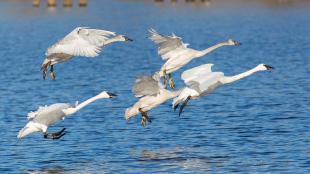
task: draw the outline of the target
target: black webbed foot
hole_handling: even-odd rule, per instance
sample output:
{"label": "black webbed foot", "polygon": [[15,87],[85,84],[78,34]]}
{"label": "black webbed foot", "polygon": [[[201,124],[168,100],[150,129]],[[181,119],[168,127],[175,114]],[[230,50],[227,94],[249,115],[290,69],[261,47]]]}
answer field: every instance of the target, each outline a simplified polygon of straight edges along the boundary
{"label": "black webbed foot", "polygon": [[57,132],[51,133],[45,133],[44,136],[45,139],[58,139],[65,135],[67,133],[65,132],[64,132],[66,128],[63,128],[63,129]]}

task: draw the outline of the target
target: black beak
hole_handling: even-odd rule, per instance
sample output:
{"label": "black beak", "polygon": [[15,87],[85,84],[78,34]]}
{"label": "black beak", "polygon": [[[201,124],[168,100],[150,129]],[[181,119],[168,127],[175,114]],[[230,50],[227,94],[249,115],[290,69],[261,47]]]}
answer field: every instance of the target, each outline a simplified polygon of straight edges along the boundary
{"label": "black beak", "polygon": [[109,98],[114,98],[118,95],[108,92],[106,93],[111,97]]}
{"label": "black beak", "polygon": [[274,69],[274,67],[267,65],[263,65],[268,69],[266,70],[270,70]]}
{"label": "black beak", "polygon": [[243,45],[239,42],[234,40],[235,41],[233,41],[236,46]]}
{"label": "black beak", "polygon": [[125,41],[129,41],[132,42],[134,40],[130,38],[129,39],[126,35],[125,37],[124,35]]}

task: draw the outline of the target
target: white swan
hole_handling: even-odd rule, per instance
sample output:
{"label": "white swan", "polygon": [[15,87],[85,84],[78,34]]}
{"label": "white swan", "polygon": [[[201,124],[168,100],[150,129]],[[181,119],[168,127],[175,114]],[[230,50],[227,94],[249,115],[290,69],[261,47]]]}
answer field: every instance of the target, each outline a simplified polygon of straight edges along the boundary
{"label": "white swan", "polygon": [[99,94],[79,104],[77,103],[74,105],[66,103],[58,103],[47,106],[41,107],[39,107],[37,111],[28,113],[28,117],[27,117],[29,121],[24,128],[22,128],[19,132],[17,136],[18,139],[22,138],[34,132],[41,132],[44,134],[44,138],[46,138],[57,139],[61,137],[65,134],[64,130],[66,129],[64,127],[60,132],[51,133],[47,133],[47,128],[52,125],[61,120],[64,120],[65,117],[73,114],[89,104],[99,99],[116,97],[115,96],[117,95],[104,91]]}
{"label": "white swan", "polygon": [[125,114],[125,119],[128,120],[132,117],[141,113],[142,117],[141,123],[143,127],[144,126],[145,126],[147,122],[151,122],[151,120],[147,114],[148,111],[154,108],[170,99],[175,98],[181,91],[181,90],[174,92],[164,89],[164,86],[161,84],[159,75],[156,72],[152,77],[148,76],[144,76],[138,77],[132,90],[136,97],[141,97],[138,102],[137,102],[131,107],[126,109]]}
{"label": "white swan", "polygon": [[214,64],[205,64],[200,66],[187,70],[182,73],[182,78],[187,86],[182,91],[178,97],[173,100],[173,108],[176,109],[182,103],[180,108],[179,115],[181,114],[184,108],[190,99],[196,99],[200,97],[208,94],[217,88],[223,85],[234,82],[241,79],[260,71],[272,70],[273,67],[264,64],[260,64],[256,66],[256,67],[245,72],[234,76],[224,76],[224,72],[212,72],[211,68]]}
{"label": "white swan", "polygon": [[150,29],[149,32],[150,34],[149,39],[156,43],[158,46],[158,54],[163,58],[161,59],[166,60],[166,61],[162,67],[161,68],[159,72],[160,77],[164,77],[164,84],[166,84],[166,76],[168,73],[169,77],[169,83],[171,88],[174,89],[174,84],[172,79],[172,75],[171,73],[179,69],[191,61],[192,59],[201,57],[213,51],[214,50],[223,46],[229,46],[240,45],[239,41],[235,41],[230,39],[228,41],[222,42],[201,51],[192,49],[187,47],[189,45],[183,43],[181,38],[174,35],[174,34],[171,36],[163,35],[159,33],[153,29]]}
{"label": "white swan", "polygon": [[96,29],[92,29],[85,27],[77,27],[70,33],[62,39],[47,49],[46,56],[47,56],[43,62],[42,67],[44,80],[49,67],[50,67],[50,73],[51,79],[55,79],[54,69],[53,65],[72,59],[74,56],[95,57],[101,52],[101,48],[106,45],[110,44],[114,42],[133,41],[127,37],[123,35],[119,35],[115,36],[115,33],[110,31]]}

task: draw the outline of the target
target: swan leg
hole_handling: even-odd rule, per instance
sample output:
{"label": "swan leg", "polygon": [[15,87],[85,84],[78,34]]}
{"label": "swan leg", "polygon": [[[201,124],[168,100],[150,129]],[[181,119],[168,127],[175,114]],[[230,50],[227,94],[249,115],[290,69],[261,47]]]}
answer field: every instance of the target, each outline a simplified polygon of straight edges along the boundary
{"label": "swan leg", "polygon": [[49,62],[43,65],[42,66],[41,70],[43,70],[43,79],[45,80],[46,79],[46,75],[49,67],[51,63],[52,62]]}
{"label": "swan leg", "polygon": [[141,124],[144,128],[146,126],[147,122],[151,123],[152,122],[150,118],[147,114],[147,112],[142,111],[141,107],[139,110],[142,116]]}
{"label": "swan leg", "polygon": [[166,86],[167,76],[166,78],[167,75],[166,70],[163,70],[164,80],[164,84],[165,88]]}
{"label": "swan leg", "polygon": [[63,129],[57,132],[51,133],[44,133],[44,138],[47,139],[58,139],[65,135],[67,133],[65,132],[64,132],[66,128],[63,128]]}
{"label": "swan leg", "polygon": [[174,90],[175,86],[172,78],[172,74],[170,72],[169,77],[169,84],[172,90]]}
{"label": "swan leg", "polygon": [[55,80],[55,76],[56,78],[53,65],[51,65],[50,72],[50,76],[52,80]]}

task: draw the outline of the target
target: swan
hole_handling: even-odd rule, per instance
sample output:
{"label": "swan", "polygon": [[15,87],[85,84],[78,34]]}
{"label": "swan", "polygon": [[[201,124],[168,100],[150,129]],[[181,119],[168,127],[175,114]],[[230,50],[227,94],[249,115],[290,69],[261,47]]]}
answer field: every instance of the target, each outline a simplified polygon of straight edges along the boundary
{"label": "swan", "polygon": [[241,45],[241,43],[237,41],[230,39],[228,41],[222,42],[210,47],[200,51],[186,47],[189,45],[182,42],[182,38],[178,37],[174,34],[170,36],[166,35],[162,35],[155,30],[150,28],[149,33],[149,39],[153,41],[154,43],[158,45],[158,53],[162,58],[162,59],[166,61],[162,66],[159,72],[160,77],[164,77],[164,83],[166,86],[166,77],[168,73],[169,79],[169,84],[172,89],[174,89],[174,85],[172,77],[172,72],[176,71],[191,61],[192,59],[201,57],[206,55],[214,50],[223,46],[232,46]]}
{"label": "swan", "polygon": [[53,45],[48,48],[46,53],[46,57],[43,62],[41,69],[43,72],[43,79],[45,79],[49,66],[50,68],[50,76],[53,81],[55,78],[54,65],[60,63],[67,61],[71,59],[75,56],[94,57],[98,56],[101,51],[101,48],[106,45],[116,42],[132,41],[133,40],[123,35],[117,35],[113,32],[104,30],[97,29],[93,29],[86,27],[77,27],[71,32],[66,36]]}
{"label": "swan", "polygon": [[54,124],[59,121],[64,120],[66,116],[72,115],[84,107],[93,102],[99,99],[108,98],[112,98],[116,96],[115,94],[105,91],[104,91],[99,94],[79,104],[76,101],[76,104],[60,103],[53,104],[48,106],[40,107],[39,107],[37,111],[33,112],[29,112],[27,117],[29,121],[24,128],[21,129],[18,134],[17,137],[19,139],[23,138],[28,135],[35,132],[41,132],[44,134],[44,138],[51,139],[58,139],[66,133],[64,132],[65,128],[64,128],[60,131],[53,133],[47,133],[47,131],[48,127]]}
{"label": "swan", "polygon": [[134,85],[132,90],[135,95],[135,96],[140,98],[138,102],[137,102],[131,107],[126,109],[125,114],[125,119],[128,120],[134,116],[140,114],[142,115],[141,125],[144,126],[149,122],[151,123],[151,120],[147,112],[165,102],[170,99],[175,98],[181,91],[182,90],[176,91],[172,91],[166,90],[162,84],[161,84],[159,75],[160,74],[156,73],[152,76],[141,76],[137,78]]}
{"label": "swan", "polygon": [[181,76],[186,85],[180,93],[173,101],[173,107],[175,111],[182,102],[179,112],[179,116],[180,116],[184,108],[187,104],[190,99],[196,99],[200,97],[208,94],[220,86],[234,82],[251,75],[257,72],[262,71],[272,70],[274,68],[265,64],[260,64],[253,68],[247,71],[237,75],[233,76],[224,76],[224,72],[212,72],[211,68],[212,68],[213,64],[206,64],[184,71]]}

